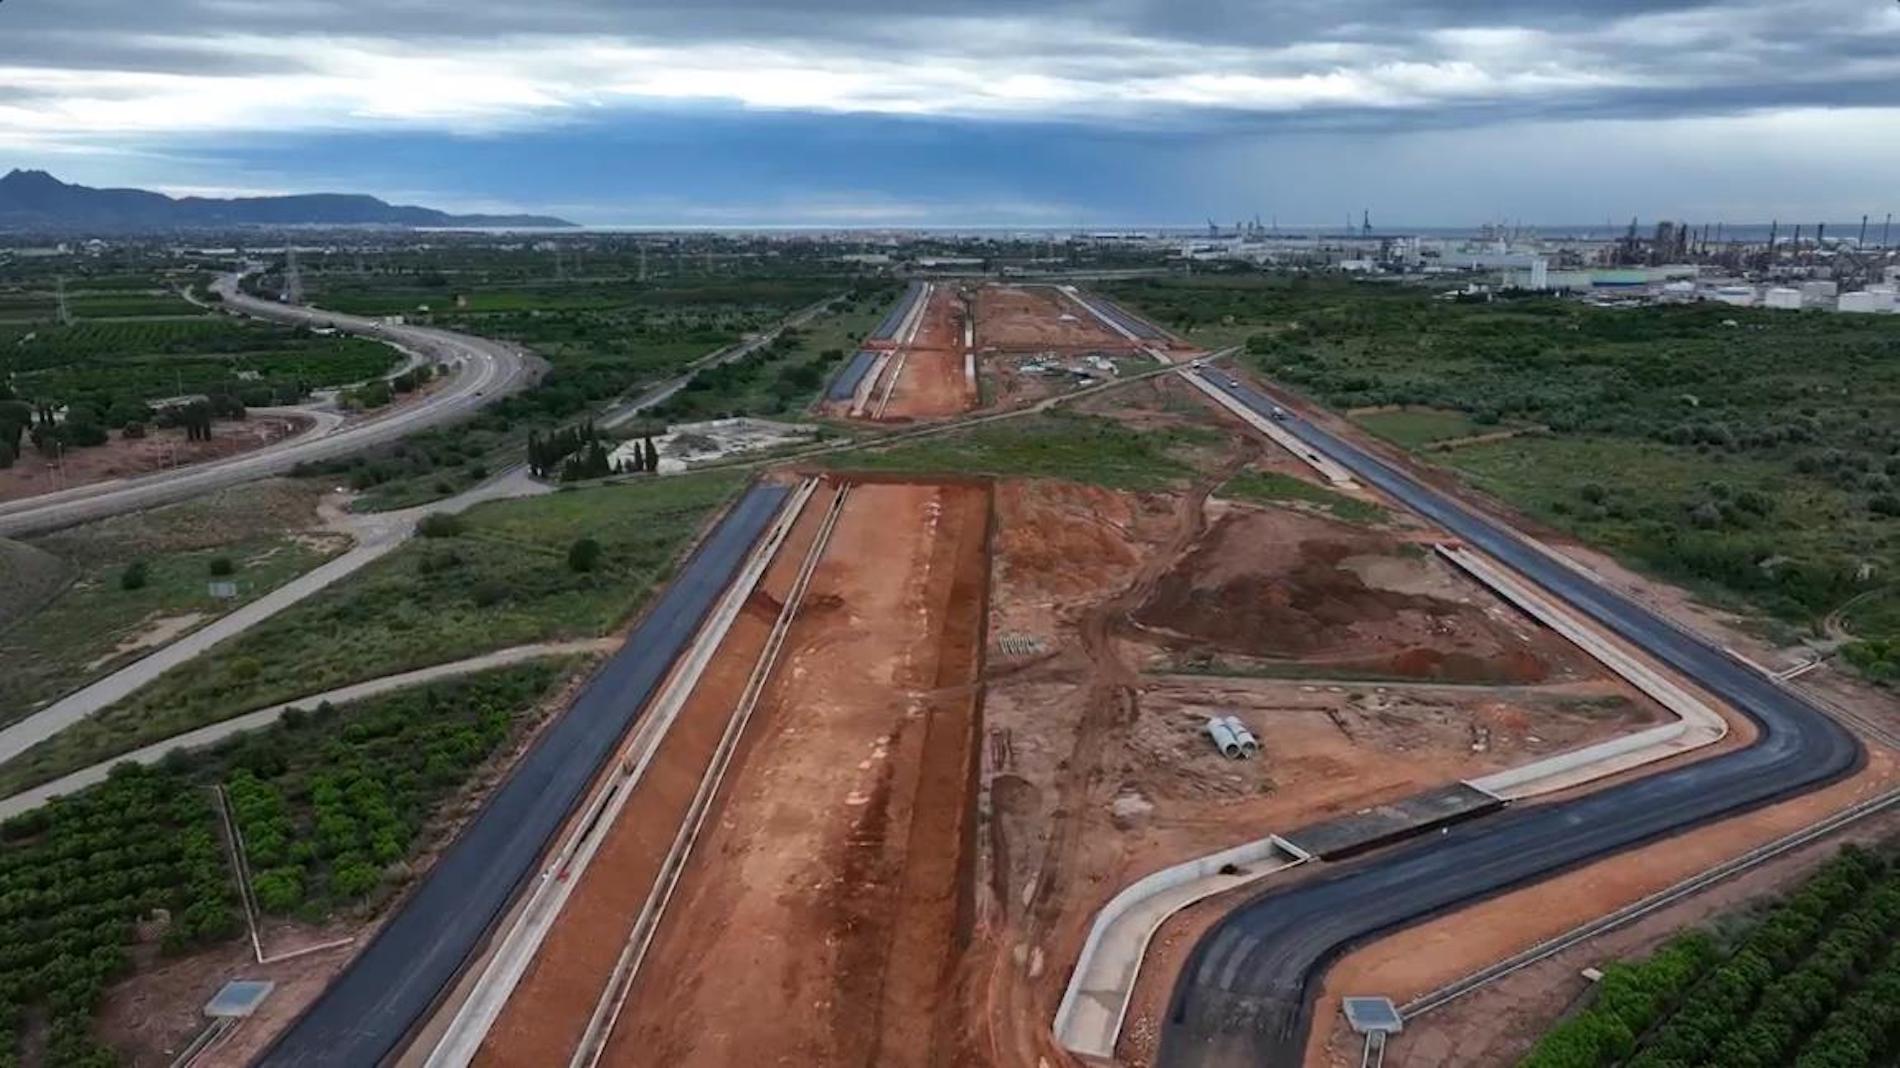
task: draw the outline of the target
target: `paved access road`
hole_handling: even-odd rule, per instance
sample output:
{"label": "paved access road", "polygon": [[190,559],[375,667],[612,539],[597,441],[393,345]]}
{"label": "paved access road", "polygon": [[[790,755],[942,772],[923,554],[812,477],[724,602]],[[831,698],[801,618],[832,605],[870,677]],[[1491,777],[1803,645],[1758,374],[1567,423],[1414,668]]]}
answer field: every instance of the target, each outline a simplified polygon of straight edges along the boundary
{"label": "paved access road", "polygon": [[372,941],[300,1019],[266,1053],[259,1063],[272,1066],[374,1066],[394,1054],[402,1040],[454,979],[534,870],[544,847],[642,709],[755,542],[790,493],[786,486],[758,485],[747,492],[700,546],[618,653],[601,668],[564,714],[550,726]]}
{"label": "paved access road", "polygon": [[237,273],[220,278],[213,286],[230,309],[256,317],[286,323],[328,327],[389,342],[432,361],[451,365],[451,379],[418,401],[325,434],[305,434],[229,458],[141,476],[92,484],[0,505],[0,536],[19,537],[183,500],[251,480],[287,473],[298,464],[334,459],[468,416],[483,406],[530,385],[541,364],[510,344],[431,328],[390,325],[379,320],[257,299],[240,292]]}
{"label": "paved access road", "polygon": [[[1310,998],[1323,967],[1349,945],[1577,864],[1816,787],[1856,769],[1862,756],[1858,741],[1822,712],[1748,667],[1529,544],[1510,530],[1326,430],[1289,415],[1283,425],[1317,449],[1484,552],[1488,553],[1744,712],[1762,728],[1757,742],[1748,748],[1565,802],[1508,810],[1351,864],[1322,879],[1256,897],[1206,933],[1182,971],[1164,1027],[1159,1063],[1164,1066],[1299,1065],[1311,1016]],[[1269,416],[1276,405],[1263,393],[1216,369],[1194,371],[1257,411]]]}

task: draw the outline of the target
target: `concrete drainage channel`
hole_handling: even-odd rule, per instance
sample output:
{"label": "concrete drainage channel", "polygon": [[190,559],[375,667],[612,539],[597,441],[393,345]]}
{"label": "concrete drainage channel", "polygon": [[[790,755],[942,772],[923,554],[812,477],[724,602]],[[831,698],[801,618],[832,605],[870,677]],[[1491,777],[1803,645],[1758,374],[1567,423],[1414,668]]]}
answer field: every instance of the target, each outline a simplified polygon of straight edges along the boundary
{"label": "concrete drainage channel", "polygon": [[790,628],[849,496],[850,486],[840,487],[813,541],[730,720],[646,902],[634,924],[633,931],[570,1063],[571,1068],[593,1068],[599,1063],[624,1006],[626,998],[701,831],[736,750],[780,655]]}

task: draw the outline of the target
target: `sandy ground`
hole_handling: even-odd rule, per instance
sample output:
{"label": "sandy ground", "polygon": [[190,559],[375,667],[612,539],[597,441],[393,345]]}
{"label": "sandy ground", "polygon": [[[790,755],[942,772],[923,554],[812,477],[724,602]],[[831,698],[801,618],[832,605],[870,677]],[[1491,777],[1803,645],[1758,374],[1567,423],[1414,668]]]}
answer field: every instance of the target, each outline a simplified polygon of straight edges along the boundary
{"label": "sandy ground", "polygon": [[[884,421],[900,422],[954,415],[975,408],[977,401],[975,386],[965,374],[963,331],[966,312],[962,290],[944,283],[934,288],[913,344],[904,351],[901,370],[879,418]],[[896,372],[900,364],[893,358],[886,375]],[[875,385],[874,397],[880,396],[885,383]]]}
{"label": "sandy ground", "polygon": [[970,825],[969,782],[984,593],[988,490],[983,486],[870,484],[855,488],[791,633],[784,659],[747,734],[749,741],[723,788],[717,819],[699,842],[607,1051],[606,1063],[688,1065],[779,1064],[921,1065],[935,1063],[950,1035],[946,991],[962,939]]}
{"label": "sandy ground", "polygon": [[188,442],[182,429],[150,429],[143,439],[126,439],[114,432],[108,444],[66,452],[62,465],[55,465],[34,451],[28,443],[24,454],[10,468],[0,469],[0,502],[21,499],[81,485],[134,476],[175,466],[181,466],[250,451],[300,432],[310,423],[308,419],[256,415],[241,421],[221,421],[213,424],[213,438],[204,442]]}
{"label": "sandy ground", "polygon": [[1090,314],[1049,287],[1023,287],[995,284],[977,290],[975,339],[978,349],[1005,352],[1096,350],[1121,353],[1135,351],[1137,347],[1126,338],[1104,326]]}

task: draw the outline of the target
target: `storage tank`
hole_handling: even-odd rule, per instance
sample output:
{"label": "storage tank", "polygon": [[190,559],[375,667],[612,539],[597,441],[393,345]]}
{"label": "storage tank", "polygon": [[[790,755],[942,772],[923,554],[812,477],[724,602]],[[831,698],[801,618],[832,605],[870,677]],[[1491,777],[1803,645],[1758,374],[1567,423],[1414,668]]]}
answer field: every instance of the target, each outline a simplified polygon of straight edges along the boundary
{"label": "storage tank", "polygon": [[1763,300],[1764,307],[1786,310],[1799,310],[1803,304],[1803,296],[1800,290],[1786,287],[1774,287],[1766,290]]}

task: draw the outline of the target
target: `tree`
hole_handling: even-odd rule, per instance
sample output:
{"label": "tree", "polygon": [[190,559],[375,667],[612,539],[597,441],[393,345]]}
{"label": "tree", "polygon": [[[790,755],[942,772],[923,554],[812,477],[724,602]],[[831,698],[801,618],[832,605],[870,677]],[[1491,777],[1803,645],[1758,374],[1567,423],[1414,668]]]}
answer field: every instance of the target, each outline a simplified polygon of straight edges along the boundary
{"label": "tree", "polygon": [[233,561],[227,556],[220,555],[210,559],[207,566],[209,574],[214,577],[220,577],[232,575],[235,569]]}
{"label": "tree", "polygon": [[140,589],[146,586],[148,579],[148,564],[142,560],[135,560],[124,569],[120,576],[120,585],[122,590],[131,591]]}
{"label": "tree", "polygon": [[645,469],[656,474],[658,470],[658,451],[650,434],[644,438]]}
{"label": "tree", "polygon": [[600,544],[594,538],[584,537],[577,540],[571,545],[567,555],[568,567],[578,573],[586,573],[594,571],[598,566],[602,552]]}

